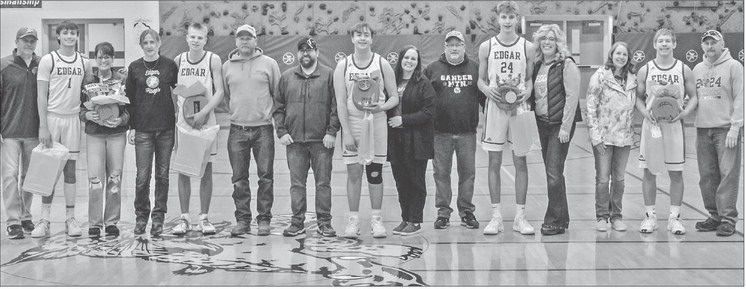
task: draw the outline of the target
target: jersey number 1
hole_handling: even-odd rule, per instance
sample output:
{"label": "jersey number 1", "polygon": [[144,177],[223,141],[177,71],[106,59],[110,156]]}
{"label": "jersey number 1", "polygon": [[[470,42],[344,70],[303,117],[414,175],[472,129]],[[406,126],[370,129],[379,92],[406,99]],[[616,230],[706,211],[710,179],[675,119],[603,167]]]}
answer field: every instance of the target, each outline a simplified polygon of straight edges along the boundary
{"label": "jersey number 1", "polygon": [[71,88],[71,78],[68,78],[68,88]]}

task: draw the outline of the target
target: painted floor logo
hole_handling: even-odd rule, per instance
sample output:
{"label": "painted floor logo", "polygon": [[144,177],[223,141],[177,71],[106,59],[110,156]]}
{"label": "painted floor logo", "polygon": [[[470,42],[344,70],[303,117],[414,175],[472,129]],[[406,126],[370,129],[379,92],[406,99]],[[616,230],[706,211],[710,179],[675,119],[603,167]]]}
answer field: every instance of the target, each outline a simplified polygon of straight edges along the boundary
{"label": "painted floor logo", "polygon": [[[119,224],[122,233],[119,237],[95,238],[82,237],[70,238],[62,232],[42,242],[40,246],[24,251],[17,257],[0,266],[7,267],[29,262],[58,260],[78,256],[97,258],[131,258],[160,263],[183,264],[183,268],[171,271],[175,275],[198,275],[209,274],[217,270],[234,272],[317,274],[331,280],[331,286],[427,286],[419,275],[399,267],[402,263],[420,258],[424,250],[413,246],[394,244],[364,244],[362,240],[355,240],[338,237],[322,237],[312,232],[316,231],[315,213],[307,213],[305,225],[308,233],[291,238],[282,236],[282,230],[290,224],[291,215],[272,216],[272,235],[265,237],[257,237],[253,234],[246,237],[230,237],[231,222],[225,221],[215,224],[217,231],[215,235],[203,236],[200,232],[192,231],[181,237],[167,234],[154,238],[133,235],[132,224]],[[163,232],[170,232],[172,227],[176,225],[177,218],[172,218],[165,227]]]}

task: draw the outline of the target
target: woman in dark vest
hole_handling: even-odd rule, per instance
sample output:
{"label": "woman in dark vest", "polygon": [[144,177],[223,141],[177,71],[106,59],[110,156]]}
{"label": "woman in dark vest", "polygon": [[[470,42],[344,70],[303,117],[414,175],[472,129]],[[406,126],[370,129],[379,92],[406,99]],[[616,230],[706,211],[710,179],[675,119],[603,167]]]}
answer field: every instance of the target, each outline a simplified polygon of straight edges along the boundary
{"label": "woman in dark vest", "polygon": [[415,46],[409,45],[399,52],[400,58],[395,68],[396,83],[400,101],[399,107],[388,111],[388,158],[390,162],[398,193],[401,210],[402,222],[393,230],[393,234],[410,235],[419,233],[421,229],[420,225],[423,221],[423,212],[427,193],[426,188],[425,175],[428,159],[432,159],[434,155],[434,103],[435,91],[429,81],[422,73],[422,66],[420,53]]}
{"label": "woman in dark vest", "polygon": [[548,205],[541,231],[545,235],[563,234],[569,225],[569,217],[564,174],[564,167],[571,139],[575,129],[575,122],[582,120],[578,103],[578,96],[580,88],[580,73],[567,47],[565,33],[555,24],[541,26],[534,34],[533,37],[537,61],[534,65],[533,78],[534,87],[529,102],[535,110],[547,180],[548,189]]}

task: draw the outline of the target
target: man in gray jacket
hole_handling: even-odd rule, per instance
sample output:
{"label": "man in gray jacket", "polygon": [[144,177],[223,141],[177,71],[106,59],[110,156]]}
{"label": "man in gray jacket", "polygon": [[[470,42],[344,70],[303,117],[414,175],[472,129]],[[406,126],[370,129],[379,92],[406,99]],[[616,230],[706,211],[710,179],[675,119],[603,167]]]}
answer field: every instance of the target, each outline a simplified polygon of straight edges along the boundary
{"label": "man in gray jacket", "polygon": [[297,44],[299,65],[284,72],[279,81],[279,92],[274,98],[274,114],[275,128],[281,144],[287,146],[287,159],[291,181],[291,207],[293,214],[291,225],[282,234],[286,236],[295,236],[305,232],[304,222],[307,207],[306,196],[306,184],[309,168],[313,169],[316,186],[316,196],[315,201],[318,226],[317,230],[320,235],[328,237],[335,236],[336,232],[331,225],[331,193],[330,182],[335,139],[340,126],[337,114],[335,94],[333,84],[333,69],[317,63],[318,49],[316,41],[310,37],[303,37]]}

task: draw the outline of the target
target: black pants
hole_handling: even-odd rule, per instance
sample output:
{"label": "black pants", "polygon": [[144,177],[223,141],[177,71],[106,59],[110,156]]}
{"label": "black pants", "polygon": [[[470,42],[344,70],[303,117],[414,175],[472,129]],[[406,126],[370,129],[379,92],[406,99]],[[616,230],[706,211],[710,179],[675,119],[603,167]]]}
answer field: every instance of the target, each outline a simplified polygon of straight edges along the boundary
{"label": "black pants", "polygon": [[425,175],[428,159],[420,160],[416,159],[411,155],[407,155],[400,151],[394,153],[390,161],[398,193],[400,206],[402,211],[402,220],[406,222],[419,223],[423,223],[423,212],[427,195],[426,188]]}

